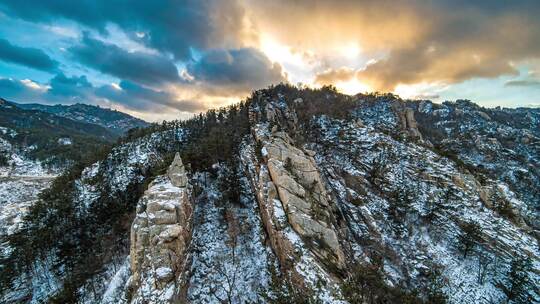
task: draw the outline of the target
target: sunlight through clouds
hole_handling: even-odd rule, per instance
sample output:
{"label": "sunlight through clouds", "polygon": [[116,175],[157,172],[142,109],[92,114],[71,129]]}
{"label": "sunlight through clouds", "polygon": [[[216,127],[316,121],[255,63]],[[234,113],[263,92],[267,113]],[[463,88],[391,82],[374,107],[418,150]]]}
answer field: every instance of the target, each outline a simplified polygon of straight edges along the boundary
{"label": "sunlight through clouds", "polygon": [[[255,90],[281,82],[317,87],[330,84],[347,94],[372,91],[393,92],[404,98],[427,98],[436,100],[476,97],[476,102],[485,105],[503,104],[517,106],[531,103],[528,97],[536,95],[540,80],[538,64],[540,57],[540,2],[521,0],[509,2],[439,0],[435,1],[345,0],[325,1],[321,0],[273,1],[251,0],[210,0],[181,3],[157,0],[153,2],[134,0],[111,3],[101,0],[79,2],[75,10],[68,2],[28,0],[0,2],[0,37],[5,40],[0,51],[0,78],[12,78],[1,93],[22,102],[60,103],[81,100],[87,103],[100,103],[104,98],[97,93],[106,91],[108,101],[132,109],[143,108],[156,117],[169,110],[183,116],[182,111],[198,111],[239,101]],[[63,94],[35,94],[40,91],[55,91],[53,79],[63,76],[72,79],[86,79],[86,86],[63,84]],[[129,81],[137,90],[121,90]]]}

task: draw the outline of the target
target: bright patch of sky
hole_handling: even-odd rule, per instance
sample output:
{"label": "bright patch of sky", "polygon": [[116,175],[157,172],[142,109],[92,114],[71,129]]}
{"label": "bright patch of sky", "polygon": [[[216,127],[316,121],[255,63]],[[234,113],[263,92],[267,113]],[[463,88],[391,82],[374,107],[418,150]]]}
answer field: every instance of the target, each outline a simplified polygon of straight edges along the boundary
{"label": "bright patch of sky", "polygon": [[[431,99],[436,102],[459,99],[469,99],[484,106],[540,106],[540,33],[537,18],[540,5],[520,6],[520,0],[494,6],[483,3],[459,3],[461,10],[457,10],[455,1],[440,0],[430,4],[415,0],[388,6],[374,1],[299,1],[292,4],[286,1],[211,1],[203,5],[198,2],[183,4],[165,2],[160,4],[134,0],[127,4],[120,2],[113,7],[106,1],[51,3],[45,1],[25,0],[23,4],[16,2],[0,2],[0,39],[12,50],[0,54],[0,78],[6,80],[0,88],[0,97],[9,96],[20,102],[37,102],[50,103],[79,101],[110,106],[152,120],[174,117],[185,117],[206,109],[236,102],[249,95],[251,91],[280,81],[317,87],[327,84],[335,85],[342,93],[353,94],[377,90],[391,91],[405,98]],[[519,12],[520,19],[499,18],[509,12]],[[32,57],[50,63],[50,69],[32,61]],[[36,94],[36,89],[51,88],[51,94]],[[474,26],[478,31],[464,30],[462,23]],[[226,11],[231,18],[222,18],[216,11]],[[29,53],[19,59],[13,50]],[[55,92],[51,87],[53,78],[60,87]],[[486,61],[470,60],[479,53]],[[505,30],[493,32],[494,28]],[[517,74],[514,63],[519,67]]]}

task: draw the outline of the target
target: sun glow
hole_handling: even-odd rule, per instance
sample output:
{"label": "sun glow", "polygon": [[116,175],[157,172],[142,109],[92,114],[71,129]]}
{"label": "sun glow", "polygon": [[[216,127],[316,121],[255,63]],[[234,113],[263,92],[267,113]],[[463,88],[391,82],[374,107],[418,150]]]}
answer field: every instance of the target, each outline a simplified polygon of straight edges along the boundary
{"label": "sun glow", "polygon": [[344,82],[339,82],[335,84],[336,88],[341,92],[345,94],[351,95],[355,95],[356,94],[370,91],[370,87],[360,82],[356,79],[351,79],[351,80]]}
{"label": "sun glow", "polygon": [[350,59],[356,58],[360,55],[361,51],[361,50],[357,43],[350,43],[342,45],[338,49],[339,53],[344,57]]}
{"label": "sun glow", "polygon": [[300,65],[303,63],[302,56],[297,53],[293,53],[290,47],[279,43],[275,40],[270,37],[266,36],[262,36],[260,43],[261,45],[261,50],[271,61],[281,63],[290,63]]}
{"label": "sun glow", "polygon": [[294,83],[302,83],[309,84],[315,67],[312,58],[315,55],[313,51],[305,49],[300,52],[285,44],[283,44],[268,35],[261,35],[259,45],[260,50],[269,58],[269,60],[280,65],[285,73],[289,82]]}

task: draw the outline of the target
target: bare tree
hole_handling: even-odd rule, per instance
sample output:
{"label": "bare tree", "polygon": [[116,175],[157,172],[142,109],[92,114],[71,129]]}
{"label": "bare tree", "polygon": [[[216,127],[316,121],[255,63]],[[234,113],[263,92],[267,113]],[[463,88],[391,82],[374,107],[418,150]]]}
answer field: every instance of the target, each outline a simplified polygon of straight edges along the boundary
{"label": "bare tree", "polygon": [[[226,298],[222,298],[217,294],[217,290],[211,290],[211,292],[217,300],[223,303],[227,303],[232,304],[234,299],[237,295],[237,290],[236,286],[239,269],[239,260],[237,256],[238,237],[240,233],[240,226],[238,220],[234,214],[229,208],[225,212],[225,218],[227,225],[227,233],[229,237],[228,241],[226,243],[230,250],[230,254],[223,259],[217,269],[218,273],[225,278],[226,283],[220,286],[224,291]],[[226,266],[230,264],[230,268]]]}

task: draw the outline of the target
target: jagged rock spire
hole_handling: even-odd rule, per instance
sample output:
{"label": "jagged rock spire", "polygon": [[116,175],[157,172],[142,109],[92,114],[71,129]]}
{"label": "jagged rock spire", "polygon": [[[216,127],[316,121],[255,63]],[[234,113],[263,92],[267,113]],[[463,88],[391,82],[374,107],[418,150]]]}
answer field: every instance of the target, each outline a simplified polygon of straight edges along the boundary
{"label": "jagged rock spire", "polygon": [[177,152],[175,155],[174,159],[169,168],[168,167],[167,175],[172,184],[177,187],[186,187],[188,182],[188,178],[186,172],[185,173],[185,168],[179,153]]}

